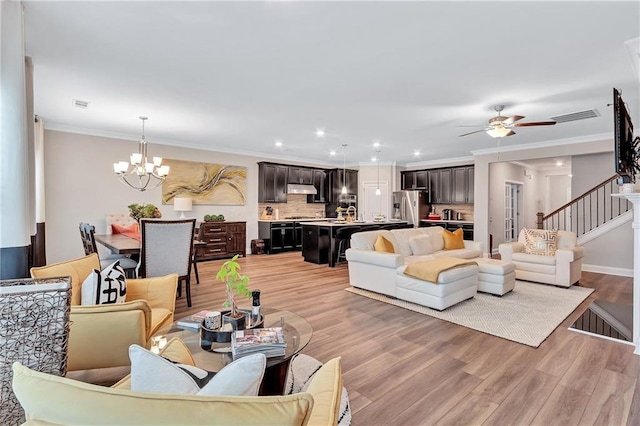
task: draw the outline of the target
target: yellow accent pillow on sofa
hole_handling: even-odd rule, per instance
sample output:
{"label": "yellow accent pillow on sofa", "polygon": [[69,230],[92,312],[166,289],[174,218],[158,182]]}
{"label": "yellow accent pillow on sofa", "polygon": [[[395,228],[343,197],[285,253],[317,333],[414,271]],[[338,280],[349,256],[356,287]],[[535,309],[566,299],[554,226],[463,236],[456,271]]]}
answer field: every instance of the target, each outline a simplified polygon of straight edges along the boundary
{"label": "yellow accent pillow on sofa", "polygon": [[462,228],[458,228],[457,230],[452,232],[445,229],[443,230],[444,246],[444,250],[464,249],[463,231]]}
{"label": "yellow accent pillow on sofa", "polygon": [[381,235],[379,235],[376,240],[374,244],[374,250],[377,252],[395,253],[393,245],[389,240]]}

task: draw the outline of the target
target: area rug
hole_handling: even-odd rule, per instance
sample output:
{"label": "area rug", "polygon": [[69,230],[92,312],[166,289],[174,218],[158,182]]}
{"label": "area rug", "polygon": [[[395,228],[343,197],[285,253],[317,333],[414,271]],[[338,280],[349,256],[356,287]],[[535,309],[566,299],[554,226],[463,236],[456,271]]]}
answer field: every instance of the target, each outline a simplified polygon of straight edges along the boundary
{"label": "area rug", "polygon": [[[311,380],[315,374],[323,364],[313,357],[303,354],[297,354],[291,360],[285,383],[285,394],[292,394],[306,391],[309,386]],[[352,418],[347,390],[344,386],[342,389],[341,400],[339,410],[337,426],[350,426]]]}
{"label": "area rug", "polygon": [[350,287],[344,290],[363,296],[453,323],[529,346],[537,347],[595,290],[577,286],[563,288],[520,281],[516,281],[515,290],[501,297],[477,292],[475,297],[452,306],[441,312],[433,309],[366,290]]}

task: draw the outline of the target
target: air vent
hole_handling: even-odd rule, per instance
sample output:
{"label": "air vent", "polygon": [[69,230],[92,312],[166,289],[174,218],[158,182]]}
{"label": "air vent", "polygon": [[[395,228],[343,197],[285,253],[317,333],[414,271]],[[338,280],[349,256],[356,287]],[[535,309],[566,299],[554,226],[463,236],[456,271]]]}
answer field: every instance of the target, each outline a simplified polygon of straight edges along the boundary
{"label": "air vent", "polygon": [[72,100],[72,105],[75,107],[84,109],[88,108],[89,104],[89,102],[75,99]]}
{"label": "air vent", "polygon": [[599,113],[594,108],[589,110],[581,111],[553,117],[550,117],[551,120],[556,121],[556,123],[561,123],[599,117]]}

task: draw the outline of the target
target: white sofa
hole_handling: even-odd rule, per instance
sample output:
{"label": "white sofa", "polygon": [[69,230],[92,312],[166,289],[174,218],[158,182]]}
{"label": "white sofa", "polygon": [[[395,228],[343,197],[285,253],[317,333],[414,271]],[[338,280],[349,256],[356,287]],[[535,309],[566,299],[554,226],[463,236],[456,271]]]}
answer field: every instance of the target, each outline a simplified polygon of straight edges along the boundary
{"label": "white sofa", "polygon": [[516,265],[516,279],[548,284],[564,287],[569,287],[579,281],[581,277],[584,248],[577,245],[577,237],[575,233],[567,231],[557,231],[557,238],[556,242],[557,250],[555,256],[545,256],[525,253],[525,241],[524,230],[520,230],[518,242],[512,243],[504,243],[499,245],[499,252],[503,261],[512,262]]}
{"label": "white sofa", "polygon": [[[358,232],[352,235],[350,247],[346,252],[348,263],[350,283],[352,286],[400,298],[397,293],[397,277],[402,274],[407,264],[443,256],[470,259],[482,257],[482,243],[464,240],[465,249],[444,250],[443,227],[432,227]],[[395,254],[374,251],[374,245],[379,234],[383,236],[393,244]],[[421,237],[411,241],[412,237]]]}

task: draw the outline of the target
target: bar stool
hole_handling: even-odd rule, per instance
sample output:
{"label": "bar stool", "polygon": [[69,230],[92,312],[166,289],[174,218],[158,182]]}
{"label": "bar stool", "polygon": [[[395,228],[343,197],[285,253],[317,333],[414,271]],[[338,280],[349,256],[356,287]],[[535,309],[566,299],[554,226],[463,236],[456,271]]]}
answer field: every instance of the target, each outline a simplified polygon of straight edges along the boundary
{"label": "bar stool", "polygon": [[352,226],[348,227],[339,228],[336,232],[336,237],[339,241],[337,254],[336,265],[342,259],[346,260],[346,249],[350,247],[350,242],[351,236],[355,233],[360,231],[360,227],[356,226]]}

